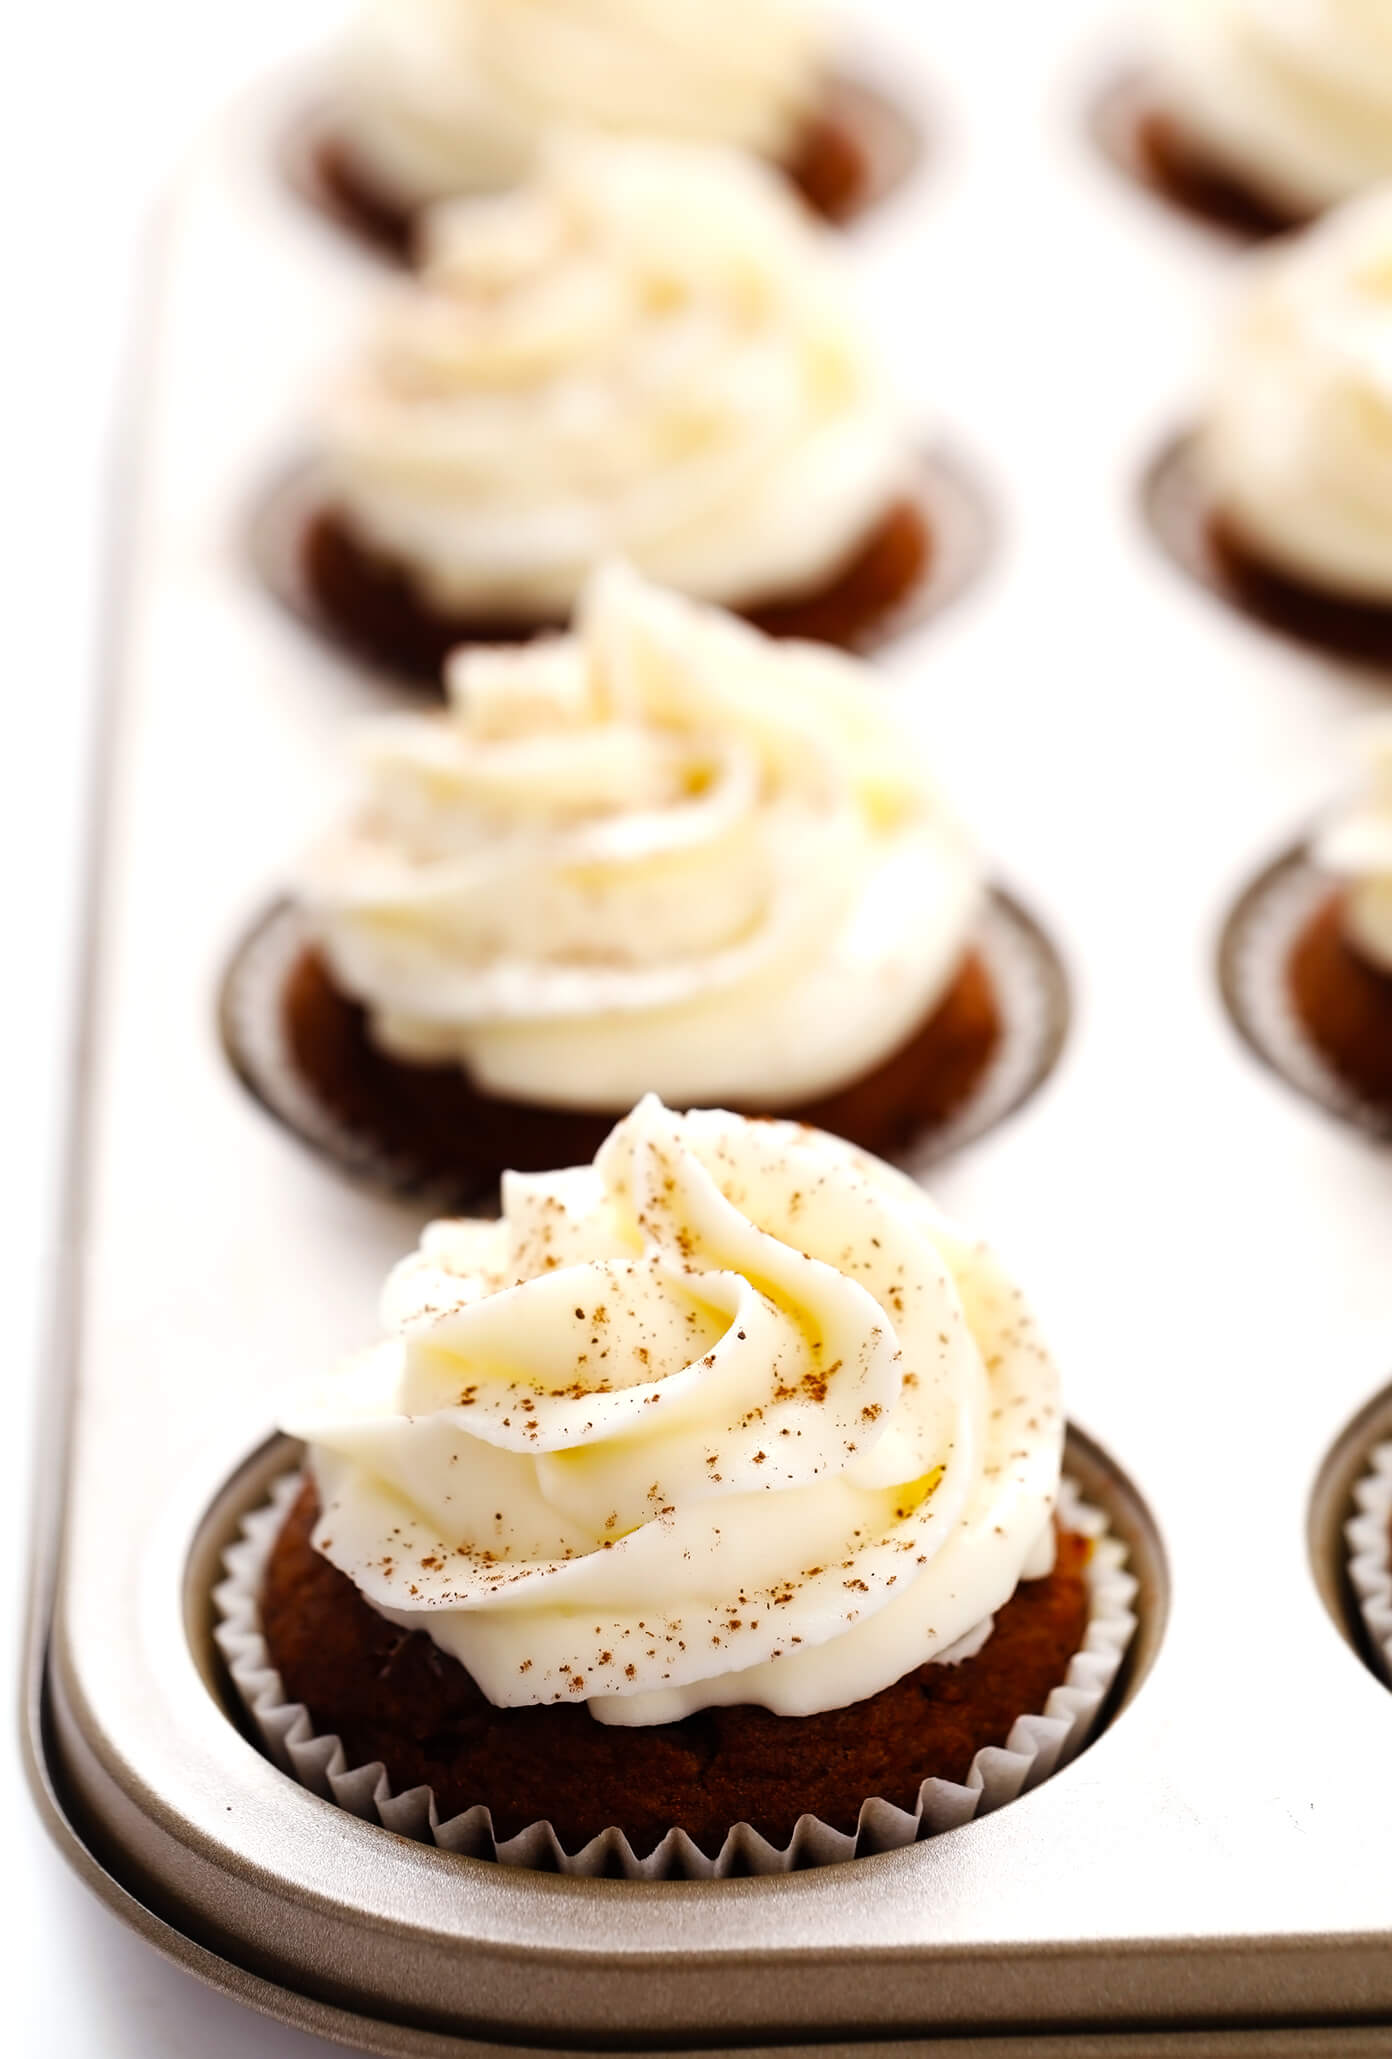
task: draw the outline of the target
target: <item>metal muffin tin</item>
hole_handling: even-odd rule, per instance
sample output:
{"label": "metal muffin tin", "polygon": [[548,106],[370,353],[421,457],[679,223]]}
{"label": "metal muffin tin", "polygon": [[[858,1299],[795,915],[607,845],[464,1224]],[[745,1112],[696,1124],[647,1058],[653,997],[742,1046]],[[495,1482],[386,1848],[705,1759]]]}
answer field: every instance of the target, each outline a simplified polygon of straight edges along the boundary
{"label": "metal muffin tin", "polygon": [[283,1453],[265,1442],[287,1381],[373,1335],[379,1282],[418,1232],[420,1211],[356,1188],[260,1115],[234,1080],[216,1037],[216,983],[232,943],[336,798],[342,722],[383,693],[269,607],[247,574],[241,521],[259,484],[302,443],[308,407],[386,275],[286,196],[275,148],[306,81],[271,86],[231,112],[188,171],[170,221],[144,399],[142,465],[118,512],[124,566],[90,922],[96,956],[69,1203],[25,1710],[36,1794],[78,1867],[155,1945],[248,2002],[371,2051],[928,2047],[1005,2057],[1053,2033],[1081,2053],[1203,2051],[1392,2051],[1392,1700],[1342,1630],[1338,1522],[1357,1460],[1345,1431],[1392,1371],[1392,1159],[1254,1063],[1224,1019],[1212,962],[1222,916],[1242,883],[1347,778],[1350,721],[1369,707],[1366,682],[1218,612],[1160,561],[1135,512],[1138,473],[1165,433],[1191,415],[1201,346],[1232,262],[1224,247],[1152,209],[1099,163],[1084,131],[1088,94],[1112,61],[1097,0],[1010,11],[1008,64],[991,9],[922,21],[885,0],[878,25],[900,89],[957,114],[932,173],[854,231],[848,247],[909,391],[994,483],[1010,531],[988,578],[956,609],[882,657],[999,874],[1018,883],[1067,953],[1078,1006],[1063,1064],[1027,1109],[934,1173],[942,1204],[986,1228],[1024,1280],[1061,1358],[1071,1410],[1127,1471],[1125,1488],[1078,1434],[1069,1460],[1131,1535],[1144,1612],[1125,1707],[1073,1767],[995,1817],[908,1851],[781,1879],[654,1887],[509,1873],[372,1831],[288,1782],[248,1743],[222,1700],[205,1599],[218,1549]]}

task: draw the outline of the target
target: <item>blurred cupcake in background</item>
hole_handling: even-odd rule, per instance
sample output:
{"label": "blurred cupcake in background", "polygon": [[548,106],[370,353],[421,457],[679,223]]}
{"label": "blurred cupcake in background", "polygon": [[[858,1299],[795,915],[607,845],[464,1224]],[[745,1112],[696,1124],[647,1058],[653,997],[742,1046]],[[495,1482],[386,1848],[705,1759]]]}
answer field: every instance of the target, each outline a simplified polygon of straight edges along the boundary
{"label": "blurred cupcake in background", "polygon": [[822,0],[370,0],[359,12],[340,59],[334,104],[317,134],[316,169],[328,199],[354,226],[388,248],[406,252],[419,211],[440,199],[507,188],[531,175],[542,140],[556,126],[722,145],[750,152],[780,168],[807,200],[830,218],[843,219],[874,197],[886,178],[885,152],[896,159],[910,153],[904,123],[870,93],[847,87],[831,70],[832,19]]}
{"label": "blurred cupcake in background", "polygon": [[444,654],[462,642],[506,640],[565,623],[588,573],[614,555],[679,591],[744,612],[769,630],[858,646],[897,625],[930,583],[939,547],[917,457],[862,320],[838,249],[769,170],[733,152],[691,145],[570,138],[548,143],[529,182],[504,196],[453,203],[430,216],[422,278],[389,298],[368,345],[324,408],[321,461],[293,484],[299,572],[318,620],[364,655],[436,684]]}
{"label": "blurred cupcake in background", "polygon": [[1349,807],[1337,814],[1313,847],[1314,861],[1335,883],[1297,937],[1289,961],[1289,989],[1298,1020],[1319,1051],[1347,1085],[1372,1106],[1392,1115],[1392,717],[1384,717],[1366,733],[1366,775],[1361,792]]}
{"label": "blurred cupcake in background", "polygon": [[283,1090],[244,1056],[273,1016],[281,1070],[383,1165],[479,1192],[506,1166],[529,1169],[589,1156],[615,1118],[644,1092],[812,1121],[881,1153],[903,1152],[976,1095],[1005,1036],[1032,1043],[1034,990],[990,965],[988,897],[976,852],[938,795],[916,742],[868,666],[817,645],[773,642],[722,613],[655,589],[616,566],[589,584],[573,634],[516,648],[466,651],[448,667],[449,709],[371,719],[355,732],[362,791],[351,819],[308,857],[273,972],[249,980],[232,1046],[256,1092],[306,1134]]}
{"label": "blurred cupcake in background", "polygon": [[1338,654],[1392,663],[1392,186],[1382,186],[1251,260],[1223,337],[1198,432],[1158,467],[1150,498],[1158,529],[1177,557],[1231,600],[1269,623]]}
{"label": "blurred cupcake in background", "polygon": [[1145,86],[1150,109],[1142,139],[1154,177],[1181,201],[1253,230],[1267,232],[1303,222],[1392,174],[1392,11],[1383,0],[1152,0],[1147,12],[1154,64]]}

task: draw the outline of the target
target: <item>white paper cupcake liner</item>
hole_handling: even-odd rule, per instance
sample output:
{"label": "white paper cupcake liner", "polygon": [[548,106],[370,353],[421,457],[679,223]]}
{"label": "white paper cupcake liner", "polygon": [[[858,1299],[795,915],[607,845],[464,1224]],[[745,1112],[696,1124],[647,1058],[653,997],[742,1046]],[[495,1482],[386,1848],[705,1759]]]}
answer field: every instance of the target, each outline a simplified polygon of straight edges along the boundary
{"label": "white paper cupcake liner", "polygon": [[1219,948],[1219,980],[1223,998],[1236,1028],[1254,1054],[1295,1089],[1341,1119],[1379,1139],[1392,1138],[1392,1111],[1370,1104],[1341,1078],[1311,1039],[1293,1007],[1287,973],[1291,952],[1299,935],[1331,892],[1331,878],[1313,863],[1304,843],[1282,854],[1242,894],[1226,922]]}
{"label": "white paper cupcake liner", "polygon": [[[320,1096],[298,1067],[287,1035],[283,999],[293,967],[313,940],[302,909],[290,899],[276,901],[238,944],[224,977],[219,1007],[223,1047],[236,1073],[261,1106],[310,1147],[335,1161],[350,1176],[431,1205],[439,1212],[476,1202],[491,1189],[491,1180],[426,1174],[406,1156],[394,1154],[368,1131],[347,1123]],[[924,1127],[902,1160],[915,1173],[985,1134],[1021,1106],[1044,1083],[1056,1063],[1068,1029],[1069,1005],[1067,977],[1055,947],[1031,914],[1009,894],[994,888],[986,897],[971,942],[987,968],[1003,1024],[999,1041],[980,1080],[960,1108],[945,1122]]]}
{"label": "white paper cupcake liner", "polygon": [[1371,1650],[1385,1679],[1392,1685],[1392,1439],[1379,1443],[1369,1455],[1367,1471],[1354,1487],[1353,1498],[1357,1512],[1344,1526],[1349,1555],[1347,1570],[1368,1635]]}
{"label": "white paper cupcake liner", "polygon": [[252,1718],[270,1758],[299,1783],[362,1819],[439,1848],[515,1867],[586,1877],[619,1877],[644,1881],[780,1874],[904,1847],[993,1811],[1050,1776],[1088,1743],[1134,1633],[1136,1581],[1125,1567],[1126,1551],[1099,1510],[1085,1503],[1070,1480],[1063,1481],[1058,1512],[1065,1527],[1094,1540],[1087,1571],[1091,1613],[1083,1643],[1040,1713],[1020,1715],[1003,1746],[980,1749],[963,1784],[932,1777],[923,1783],[913,1812],[874,1797],[862,1804],[855,1833],[842,1832],[809,1814],[800,1818],[786,1847],[774,1847],[745,1823],[731,1828],[715,1858],[708,1857],[682,1829],[672,1829],[650,1855],[638,1855],[620,1828],[610,1828],[577,1852],[566,1851],[550,1822],[539,1822],[507,1840],[496,1837],[489,1810],[481,1805],[442,1821],[428,1786],[395,1795],[381,1763],[351,1768],[339,1737],[316,1733],[304,1704],[288,1702],[261,1630],[259,1596],[271,1547],[301,1486],[302,1475],[282,1476],[266,1502],[245,1518],[239,1538],[224,1554],[226,1576],[213,1592],[219,1620],[214,1633],[236,1692]]}

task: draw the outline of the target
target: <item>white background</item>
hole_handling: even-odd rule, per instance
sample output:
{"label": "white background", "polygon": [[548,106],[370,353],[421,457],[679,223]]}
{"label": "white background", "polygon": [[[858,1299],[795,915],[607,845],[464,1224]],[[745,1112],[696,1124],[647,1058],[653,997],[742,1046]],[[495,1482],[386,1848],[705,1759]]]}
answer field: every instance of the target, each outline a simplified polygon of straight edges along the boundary
{"label": "white background", "polygon": [[[98,673],[107,546],[120,510],[110,463],[120,430],[123,357],[140,288],[152,206],[207,116],[244,78],[333,28],[343,0],[237,0],[233,7],[189,5],[187,0],[84,0],[5,9],[5,112],[0,142],[4,227],[0,383],[3,400],[3,485],[0,490],[0,669],[6,678],[0,852],[8,973],[0,1019],[0,1078],[8,1083],[0,1222],[9,1327],[0,1628],[6,1656],[17,1653],[22,1623],[34,1404],[52,1277],[59,1139],[68,1090],[75,913],[87,792],[89,708]],[[158,2059],[197,2052],[200,2059],[307,2059],[341,2050],[254,2016],[164,1963],[93,1900],[50,1846],[26,1794],[12,1715],[0,1731],[0,1982],[5,1998],[3,2045],[17,2059]]]}

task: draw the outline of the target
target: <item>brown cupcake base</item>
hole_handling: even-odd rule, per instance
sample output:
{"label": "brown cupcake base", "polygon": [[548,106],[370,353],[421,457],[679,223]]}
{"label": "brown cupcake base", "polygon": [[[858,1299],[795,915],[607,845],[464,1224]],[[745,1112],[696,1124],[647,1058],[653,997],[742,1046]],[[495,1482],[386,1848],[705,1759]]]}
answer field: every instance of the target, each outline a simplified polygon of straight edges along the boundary
{"label": "brown cupcake base", "polygon": [[483,1697],[465,1670],[424,1636],[389,1625],[309,1542],[318,1513],[313,1486],[306,1483],[272,1550],[262,1597],[262,1628],[288,1700],[305,1704],[316,1729],[340,1737],[351,1764],[382,1763],[395,1790],[431,1786],[443,1818],[480,1804],[489,1807],[501,1839],[549,1819],[566,1849],[577,1849],[613,1825],[623,1829],[636,1849],[650,1849],[675,1825],[712,1853],[735,1822],[746,1821],[772,1843],[784,1845],[804,1812],[852,1832],[863,1801],[876,1795],[911,1811],[924,1779],[963,1781],[979,1748],[1003,1744],[1017,1716],[1042,1708],[1082,1642],[1089,1614],[1087,1539],[1064,1531],[1052,1575],[1019,1586],[982,1651],[959,1666],[923,1665],[874,1697],[844,1709],[791,1720],[752,1705],[708,1710],[671,1724],[632,1729],[600,1725],[580,1706],[497,1709]]}
{"label": "brown cupcake base", "polygon": [[1331,656],[1385,667],[1392,664],[1392,606],[1357,602],[1300,582],[1271,563],[1212,498],[1198,458],[1198,435],[1188,430],[1166,445],[1145,473],[1141,500],[1150,528],[1170,559],[1201,585],[1258,624]]}
{"label": "brown cupcake base", "polygon": [[[440,613],[424,600],[407,568],[365,545],[328,494],[321,470],[311,462],[295,466],[279,479],[253,511],[249,541],[254,566],[272,596],[306,626],[359,661],[439,693],[445,655],[462,645],[522,642],[565,623]],[[933,616],[966,589],[986,558],[990,524],[980,498],[953,461],[937,454],[920,457],[910,483],[834,577],[821,590],[744,610],[746,619],[769,635],[826,642],[850,651],[867,652]]]}
{"label": "brown cupcake base", "polygon": [[1323,1057],[1362,1099],[1392,1114],[1392,976],[1378,971],[1347,943],[1343,923],[1343,895],[1335,891],[1316,910],[1295,939],[1287,969],[1291,1001],[1300,1024]]}
{"label": "brown cupcake base", "polygon": [[[625,1110],[598,1113],[497,1098],[475,1088],[459,1066],[407,1064],[385,1055],[371,1040],[365,1011],[337,988],[321,955],[306,949],[291,968],[282,999],[287,1047],[303,1080],[345,1125],[368,1135],[388,1158],[411,1164],[425,1184],[443,1180],[477,1192],[492,1187],[504,1169],[530,1171],[588,1162]],[[839,1134],[881,1156],[896,1156],[926,1127],[945,1121],[968,1097],[986,1069],[1001,1035],[1001,1019],[992,985],[980,957],[971,954],[944,1000],[917,1033],[887,1061],[851,1086],[796,1109],[773,1111]]]}
{"label": "brown cupcake base", "polygon": [[1093,109],[1092,129],[1108,159],[1129,177],[1177,209],[1213,227],[1250,240],[1267,238],[1300,227],[1311,217],[1294,210],[1211,156],[1198,138],[1186,132],[1182,115],[1168,105],[1155,79],[1144,72],[1131,72],[1111,83]]}
{"label": "brown cupcake base", "polygon": [[[783,167],[791,183],[818,215],[838,226],[845,226],[903,185],[923,155],[921,132],[897,103],[860,80],[835,75],[828,83],[823,103],[809,123],[794,154]],[[289,182],[301,198],[382,255],[402,264],[411,262],[417,213],[384,191],[358,161],[328,112],[301,116],[287,139],[283,160]]]}

